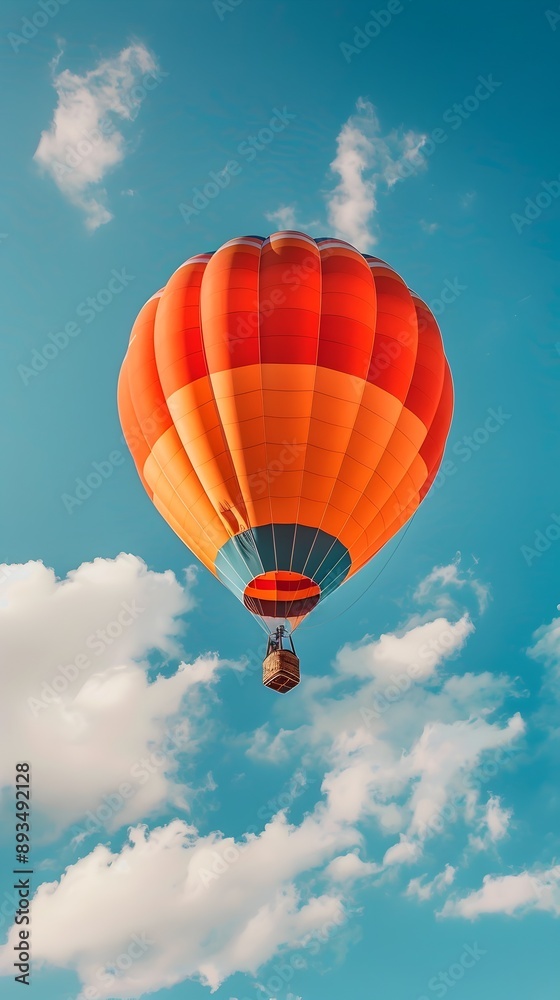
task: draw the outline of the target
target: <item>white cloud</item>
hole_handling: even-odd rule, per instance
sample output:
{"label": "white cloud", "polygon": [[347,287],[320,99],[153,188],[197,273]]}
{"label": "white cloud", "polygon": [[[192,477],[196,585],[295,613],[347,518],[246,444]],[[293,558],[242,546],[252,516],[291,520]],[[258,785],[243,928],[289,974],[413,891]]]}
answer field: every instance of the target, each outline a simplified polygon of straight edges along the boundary
{"label": "white cloud", "polygon": [[465,210],[470,209],[474,202],[476,198],[476,192],[471,190],[467,192],[462,196],[460,201],[461,207]]}
{"label": "white cloud", "polygon": [[294,205],[286,205],[284,206],[280,206],[277,210],[265,213],[267,220],[277,223],[280,230],[292,230],[296,229],[296,213]]}
{"label": "white cloud", "polygon": [[424,232],[429,235],[433,235],[440,227],[438,223],[434,222],[429,223],[422,219],[420,222],[420,226]]}
{"label": "white cloud", "polygon": [[281,205],[278,209],[265,213],[265,218],[277,225],[279,231],[288,230],[293,230],[305,233],[311,235],[317,231],[322,232],[324,228],[322,224],[317,220],[312,220],[305,222],[298,220],[296,206],[294,205]]}
{"label": "white cloud", "polygon": [[[153,650],[166,660],[176,655],[180,616],[193,607],[191,572],[184,589],[171,572],[153,573],[135,556],[122,554],[115,559],[97,559],[69,573],[65,580],[57,580],[53,571],[38,562],[0,568],[0,661],[3,665],[3,696],[0,708],[0,729],[6,752],[0,757],[0,787],[13,783],[11,760],[33,761],[35,811],[56,831],[92,812],[111,828],[139,819],[169,800],[185,808],[185,789],[173,781],[176,752],[192,751],[197,721],[202,711],[196,692],[211,685],[225,665],[213,654],[148,680],[146,656]],[[124,783],[131,789],[126,794],[118,789]],[[191,713],[183,712],[187,700]]]}
{"label": "white cloud", "polygon": [[501,913],[509,915],[520,914],[532,911],[544,911],[560,916],[560,865],[553,868],[522,872],[516,875],[496,876],[487,875],[483,879],[482,888],[462,898],[447,900],[439,915],[443,917],[462,917],[468,919],[474,919],[481,915]]}
{"label": "white cloud", "polygon": [[395,844],[387,850],[383,859],[383,865],[388,866],[398,864],[411,864],[418,860],[421,854],[421,848],[419,843],[411,841],[405,836],[401,834],[399,842]]}
{"label": "white cloud", "polygon": [[430,600],[433,604],[434,600],[439,608],[449,608],[453,603],[448,592],[449,588],[453,587],[460,590],[466,587],[472,589],[477,599],[479,612],[484,612],[488,605],[490,597],[489,587],[478,580],[470,569],[463,575],[459,569],[460,557],[459,553],[452,563],[436,567],[427,576],[416,589],[414,599],[420,602]]}
{"label": "white cloud", "polygon": [[362,251],[370,249],[378,242],[373,227],[378,206],[378,192],[381,184],[388,190],[400,179],[426,167],[426,160],[420,152],[426,141],[426,136],[410,131],[393,130],[383,137],[379,120],[372,104],[361,98],[356,103],[356,111],[344,124],[337,138],[337,154],[330,167],[339,178],[337,186],[327,197],[328,218],[336,236],[348,241]]}
{"label": "white cloud", "polygon": [[249,756],[257,760],[266,760],[270,763],[279,763],[289,759],[289,751],[286,745],[286,736],[289,740],[290,734],[288,730],[280,729],[278,733],[271,739],[266,724],[254,731],[247,752]]}
{"label": "white cloud", "polygon": [[388,685],[403,674],[419,682],[429,679],[445,659],[460,651],[474,630],[474,625],[466,614],[457,621],[452,623],[441,617],[401,632],[401,634],[382,634],[378,639],[353,646],[347,643],[338,653],[335,662],[335,668],[341,673],[358,677],[375,679],[376,683]]}
{"label": "white cloud", "polygon": [[[141,826],[129,831],[129,841],[118,854],[101,845],[69,868],[58,882],[41,884],[31,904],[35,961],[78,971],[86,998],[88,988],[97,988],[99,998],[130,998],[195,977],[214,989],[237,970],[253,974],[285,945],[304,952],[308,940],[324,941],[346,915],[338,891],[314,895],[295,887],[295,878],[323,864],[336,853],[355,844],[358,838],[354,830],[336,821],[327,805],[321,804],[296,827],[288,823],[283,813],[278,813],[258,836],[252,834],[239,843],[216,832],[203,836],[180,819],[150,832]],[[110,971],[136,935],[149,943],[132,967],[115,978]],[[8,972],[12,967],[15,926],[0,951],[0,971]]]}
{"label": "white cloud", "polygon": [[503,838],[507,833],[512,814],[511,810],[502,808],[499,796],[491,796],[487,803],[485,820],[490,838],[494,843]]}
{"label": "white cloud", "polygon": [[533,659],[542,661],[550,672],[550,679],[553,681],[560,681],[560,616],[552,619],[550,623],[542,625],[535,633],[533,637],[535,641],[532,646],[528,649],[528,653]]}
{"label": "white cloud", "polygon": [[326,876],[336,883],[351,883],[359,879],[366,878],[381,871],[381,866],[371,862],[363,862],[356,853],[349,853],[337,857],[330,862],[325,871]]}
{"label": "white cloud", "polygon": [[469,844],[475,851],[484,851],[505,837],[508,831],[513,811],[502,807],[500,797],[491,795],[487,802],[480,824],[479,835],[470,835]]}
{"label": "white cloud", "polygon": [[52,177],[62,193],[70,202],[84,211],[88,229],[95,230],[113,217],[106,204],[106,192],[101,185],[106,174],[124,160],[127,149],[124,135],[115,124],[115,120],[129,121],[135,118],[140,104],[147,92],[156,85],[158,70],[157,62],[144,45],[137,43],[126,48],[113,58],[101,60],[94,68],[81,75],[68,70],[58,71],[59,56],[54,64],[53,84],[57,94],[57,103],[50,128],[43,131],[34,156],[35,161]]}
{"label": "white cloud", "polygon": [[[507,745],[523,734],[525,727],[520,715],[516,714],[509,719],[504,728],[488,722],[483,718],[460,719],[451,724],[436,720],[425,727],[420,738],[410,753],[409,773],[416,778],[410,801],[411,813],[410,831],[422,838],[433,834],[437,827],[434,822],[445,817],[445,807],[450,799],[461,794],[465,776],[473,771],[485,752]],[[466,798],[469,805],[469,794]]]}
{"label": "white cloud", "polygon": [[[341,647],[330,672],[319,678],[307,678],[302,682],[297,727],[289,729],[285,719],[294,719],[294,712],[283,713],[279,706],[277,729],[269,723],[258,729],[251,752],[265,759],[311,754],[327,762],[329,770],[322,782],[335,816],[355,825],[372,816],[383,834],[399,837],[386,848],[383,864],[390,866],[419,860],[427,839],[436,837],[446,826],[459,820],[471,827],[479,822],[481,810],[477,785],[469,780],[489,755],[497,757],[521,738],[526,726],[518,713],[502,721],[490,717],[500,709],[506,696],[513,693],[510,678],[488,671],[445,676],[442,666],[461,651],[475,627],[466,612],[455,621],[441,615],[419,622],[416,614],[398,632]],[[456,607],[450,596],[442,591],[444,581],[463,592],[467,582],[478,596],[485,588],[471,577],[462,579],[455,564],[449,567],[436,567],[417,588],[418,598],[425,602],[431,593],[438,606]],[[492,806],[489,818],[496,830],[501,817]]]}
{"label": "white cloud", "polygon": [[[514,743],[525,727],[519,715],[497,717],[512,684],[496,673],[445,675],[443,665],[460,652],[474,628],[466,612],[454,620],[437,613],[418,624],[417,616],[396,632],[340,649],[331,674],[303,680],[297,700],[278,701],[274,725],[259,726],[251,749],[261,764],[296,759],[298,772],[322,774],[321,794],[297,825],[288,821],[286,809],[280,809],[261,832],[250,832],[236,841],[220,831],[202,834],[178,818],[150,832],[140,827],[130,832],[130,842],[115,853],[101,845],[70,867],[58,882],[41,885],[31,903],[36,961],[77,971],[84,987],[96,988],[101,998],[131,998],[193,978],[215,989],[235,971],[255,975],[272,957],[322,939],[346,917],[354,884],[378,876],[397,880],[400,866],[419,863],[427,843],[458,818],[471,828],[480,818],[477,785],[468,780],[485,756]],[[151,618],[140,639],[120,636],[121,650],[105,649],[99,675],[107,681],[84,693],[85,703],[65,690],[58,696],[68,717],[81,713],[89,761],[98,759],[106,781],[105,740],[113,760],[129,762],[130,738],[121,718],[140,716],[138,731],[132,721],[134,748],[156,729],[185,694],[177,673],[149,685],[138,663],[153,645],[171,655],[176,637],[176,614],[193,600],[180,589],[172,574],[153,574],[130,555],[83,566],[62,583],[37,563],[7,572],[0,595],[9,594],[0,606],[0,616],[10,609],[20,621],[39,622],[27,649],[28,630],[16,632],[20,664],[25,674],[41,650],[52,647],[49,671],[63,654],[64,662],[99,624],[94,612],[106,596],[103,612],[114,617],[114,602],[123,596],[114,579],[124,573],[128,598],[144,599]],[[450,864],[430,881],[421,876],[410,881],[407,895],[428,898],[452,884],[455,870]],[[73,771],[65,771],[62,751],[50,756],[49,768],[75,794]],[[130,968],[119,966],[118,957],[126,954],[136,934],[149,942]],[[365,834],[376,826],[382,858],[363,861]],[[217,675],[221,664],[213,657],[194,666],[206,688]],[[160,795],[172,801],[182,794],[171,769]],[[14,928],[0,954],[0,970],[11,968]],[[495,803],[486,812],[488,830],[499,831],[500,818]],[[193,712],[189,703],[187,725],[208,719],[201,707]],[[27,687],[18,689],[7,710],[27,699]],[[121,744],[115,743],[111,712],[120,719]],[[60,738],[68,759],[68,740],[63,726],[61,738],[53,730],[52,743]],[[395,688],[397,696],[380,705],[379,696]],[[396,680],[405,675],[411,685],[400,691]],[[439,590],[441,573],[435,574],[430,585]],[[45,670],[39,670],[33,684],[42,684]],[[419,662],[420,670],[414,679],[408,670]],[[89,775],[85,779],[91,807],[92,791]],[[121,691],[119,669],[129,681]],[[72,621],[69,637],[61,626]],[[47,746],[44,731],[36,739]],[[53,641],[62,634],[64,648]],[[326,891],[315,888],[326,879]],[[419,588],[425,599],[430,587]]]}
{"label": "white cloud", "polygon": [[455,878],[456,872],[456,868],[447,864],[442,872],[437,875],[430,881],[426,881],[424,876],[417,877],[410,880],[406,890],[406,895],[410,897],[415,897],[422,901],[429,900],[435,894],[441,892],[452,884]]}

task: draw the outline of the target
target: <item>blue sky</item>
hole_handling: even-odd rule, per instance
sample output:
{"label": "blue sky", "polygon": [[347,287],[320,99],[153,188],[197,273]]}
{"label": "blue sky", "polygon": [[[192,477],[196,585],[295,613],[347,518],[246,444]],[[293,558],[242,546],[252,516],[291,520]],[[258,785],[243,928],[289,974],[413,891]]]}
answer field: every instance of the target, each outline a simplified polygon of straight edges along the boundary
{"label": "blue sky", "polygon": [[[352,0],[317,4],[172,2],[34,4],[4,0],[0,19],[3,147],[0,193],[1,382],[4,405],[0,607],[4,680],[0,908],[2,942],[10,930],[14,761],[30,758],[34,775],[34,984],[44,999],[137,996],[307,999],[368,995],[408,1000],[445,995],[551,999],[558,994],[555,955],[560,911],[558,744],[560,638],[558,453],[560,150],[558,112],[559,8],[531,3],[398,3],[372,8]],[[266,234],[283,227],[340,237],[389,261],[437,313],[454,377],[456,405],[443,472],[405,535],[324,605],[297,634],[305,681],[287,700],[275,699],[259,682],[262,633],[229,593],[195,563],[145,497],[122,439],[116,408],[116,380],[132,323],[141,305],[187,257],[246,233]],[[233,158],[241,166],[227,187],[194,214],[184,207]],[[286,126],[251,157],[249,139],[280,113]],[[102,120],[110,126],[64,170],[54,168]],[[3,996],[18,996],[8,946],[0,951]],[[70,500],[96,463],[107,475],[79,504]],[[148,939],[110,982],[99,977],[144,934]],[[404,677],[402,694],[386,700],[392,680]],[[126,801],[111,798],[127,780],[134,790]],[[355,148],[365,155],[360,171],[347,166]],[[59,694],[44,693],[57,677]]]}

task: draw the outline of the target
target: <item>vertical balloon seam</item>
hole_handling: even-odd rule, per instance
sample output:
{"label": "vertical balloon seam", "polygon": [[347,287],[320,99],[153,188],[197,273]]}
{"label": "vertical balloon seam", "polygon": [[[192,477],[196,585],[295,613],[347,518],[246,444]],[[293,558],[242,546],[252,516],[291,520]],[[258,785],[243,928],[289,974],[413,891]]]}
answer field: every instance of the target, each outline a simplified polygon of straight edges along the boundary
{"label": "vertical balloon seam", "polygon": [[[395,440],[403,414],[406,409],[406,400],[408,392],[413,380],[417,360],[419,343],[417,317],[414,309],[414,317],[416,328],[416,347],[414,359],[410,372],[410,376],[407,387],[407,391],[403,393],[403,397],[398,414],[387,442],[383,453],[380,457],[365,488],[365,493],[376,475],[383,479],[383,477],[379,469],[384,457],[388,454],[393,454],[389,451],[391,442]],[[382,519],[385,531],[389,530],[383,513],[385,507],[395,496],[397,491],[406,477],[417,455],[417,449],[407,469],[403,465],[404,473],[395,485],[386,484],[391,490],[391,494],[378,509],[378,514]],[[402,285],[412,304],[410,292],[406,284],[397,272],[390,265],[385,265],[391,273]],[[368,265],[373,275],[373,271],[368,261]],[[362,533],[361,537],[366,533],[367,527]],[[395,520],[400,516],[401,511]],[[415,448],[415,443],[411,442]],[[369,526],[371,528],[372,521]]]}
{"label": "vertical balloon seam", "polygon": [[[307,419],[307,435],[304,445],[302,460],[301,481],[298,499],[291,553],[290,554],[290,571],[293,571],[293,561],[295,552],[299,523],[299,518],[301,506],[303,484],[305,476],[311,424],[313,409],[318,363],[320,336],[322,293],[323,287],[323,278],[322,263],[320,249],[316,241],[313,240],[314,245],[317,252],[319,281],[319,306],[317,318],[317,334],[315,360],[313,376],[313,384],[309,398],[309,411]],[[305,569],[302,567],[301,573],[305,574]]]}
{"label": "vertical balloon seam", "polygon": [[[231,465],[236,478],[239,497],[243,505],[244,512],[247,525],[246,530],[256,556],[258,560],[261,564],[261,568],[264,574],[264,566],[262,560],[254,535],[254,527],[251,522],[247,502],[250,498],[245,498],[241,489],[239,472],[236,464],[224,424],[223,418],[219,402],[215,394],[211,375],[209,375],[213,390],[217,415],[220,423],[225,446],[227,448]],[[206,357],[206,349],[204,341],[204,329],[202,319],[201,305],[200,308],[200,326],[204,352]],[[251,577],[253,574],[251,568],[244,558],[246,568]],[[240,591],[239,601],[243,602],[244,589]],[[217,252],[228,248],[228,244],[224,244]],[[241,531],[230,535],[231,538],[235,538]],[[264,436],[264,414],[263,416],[263,438]],[[230,354],[229,348],[230,342],[228,339],[228,353]],[[244,557],[242,548],[240,554]]]}
{"label": "vertical balloon seam", "polygon": [[[323,265],[321,250],[315,239],[313,241],[317,254],[319,282],[319,289],[317,323],[317,332],[313,381],[313,385],[310,396],[307,430],[307,436],[302,463],[301,484],[300,494],[298,498],[298,505],[290,561],[290,569],[292,569],[293,559],[295,552],[297,535],[299,526],[299,516],[301,505],[303,484],[306,470],[306,464],[313,412],[317,375],[319,366],[320,336],[324,282]],[[317,531],[310,548],[307,559],[301,570],[301,574],[304,575],[311,551],[318,535]]]}
{"label": "vertical balloon seam", "polygon": [[[326,502],[312,547],[309,553],[308,560],[320,532],[332,498],[338,482],[338,478],[347,453],[346,451],[341,454],[340,464],[337,475],[333,477],[333,482],[329,497]],[[352,426],[349,430],[346,446],[347,448],[354,433],[356,425],[361,409],[366,389],[367,381],[367,373],[363,380],[361,392],[361,398],[357,406]],[[378,298],[374,280],[371,271],[368,266],[368,271],[370,275],[375,292],[375,300],[376,308],[375,317],[373,323],[373,332],[368,370],[373,354],[377,331]],[[332,550],[334,543],[333,542],[320,563],[318,569],[322,566],[325,561]],[[352,514],[349,514],[345,523],[346,525]],[[348,243],[347,248],[354,250]],[[307,561],[302,571],[305,572]],[[367,263],[364,259],[364,264],[367,268]],[[340,558],[333,568],[340,562]]]}
{"label": "vertical balloon seam", "polygon": [[263,424],[263,434],[265,449],[265,465],[266,473],[265,478],[267,485],[268,498],[270,513],[270,520],[276,573],[278,570],[278,556],[276,543],[275,528],[272,506],[272,500],[270,486],[269,464],[268,437],[266,425],[266,418],[264,400],[264,388],[262,374],[262,339],[260,302],[261,286],[261,269],[263,252],[263,248],[268,241],[272,247],[270,236],[263,240],[259,252],[257,272],[257,341],[259,356],[259,366],[261,370],[261,381],[260,379]]}
{"label": "vertical balloon seam", "polygon": [[[318,328],[317,343],[313,388],[311,396],[309,424],[309,429],[310,432],[313,415],[317,379],[317,375],[319,368],[319,355],[321,347],[321,326],[323,314],[322,308],[325,285],[325,277],[323,269],[323,257],[321,251],[321,247],[318,246],[320,262],[321,284],[318,320],[319,324]],[[311,543],[306,560],[302,568],[302,574],[306,572],[307,566],[320,533],[320,526],[313,526],[315,530],[315,535]],[[336,255],[335,250],[338,246],[331,249],[329,254],[329,248],[326,249],[325,259]],[[321,524],[328,505],[329,503],[325,503]],[[337,481],[333,478],[333,484]],[[305,463],[304,465],[304,475],[305,473]]]}
{"label": "vertical balloon seam", "polygon": [[[408,516],[407,520],[419,507],[424,497],[421,497],[421,491],[428,482],[433,471],[438,468],[442,458],[445,447],[445,441],[443,448],[439,455],[434,461],[431,466],[426,465],[426,476],[424,482],[410,502],[401,513],[405,513],[412,504],[416,504],[415,508]],[[349,578],[357,573],[383,546],[387,542],[381,542],[373,552],[369,552],[371,547],[367,544],[356,558],[355,564],[348,575]],[[438,404],[426,433],[426,439],[438,414],[443,397],[443,393],[445,385],[445,381],[443,379]],[[401,515],[397,515],[388,525],[384,534],[388,532],[399,519]],[[431,487],[431,483],[424,495],[425,496]],[[398,530],[407,522],[403,521]],[[444,355],[444,363],[448,366]],[[380,538],[385,537],[382,534]]]}
{"label": "vertical balloon seam", "polygon": [[[171,419],[182,448],[192,468],[201,489],[202,493],[206,495],[209,504],[216,516],[219,516],[219,512],[208,495],[199,477],[197,469],[193,463],[173,419],[170,414]],[[152,336],[154,339],[154,354],[155,360],[161,392],[166,408],[169,413],[169,408],[167,399],[161,383],[161,376],[158,365],[157,356],[155,349],[155,322],[157,315],[157,310],[154,319],[153,332]],[[212,544],[212,538],[208,531],[208,526],[203,524],[193,512],[192,508],[189,508],[189,512],[196,522],[202,533]],[[227,577],[234,591],[238,591],[241,596],[243,591],[235,581],[235,570],[233,565],[225,555],[224,558],[228,563],[233,574],[233,578]],[[169,478],[166,472],[162,468],[162,472],[177,496],[179,495]],[[214,563],[211,569],[212,573],[217,576],[215,568],[215,556]],[[223,526],[227,534],[228,530],[221,517],[220,522]],[[150,447],[150,451],[153,456],[153,451]],[[190,257],[189,260],[182,267],[190,262]],[[182,268],[178,268],[175,273]],[[154,461],[157,461],[154,455]],[[237,599],[241,600],[242,596]]]}
{"label": "vertical balloon seam", "polygon": [[[322,306],[324,293],[325,279],[323,267],[323,258],[322,249],[315,240],[319,253],[320,275],[321,279],[319,308],[317,341],[313,388],[311,395],[309,421],[308,432],[310,432],[313,415],[315,392],[317,379],[317,375],[319,368],[319,356],[321,345],[320,332],[321,334],[322,310]],[[319,535],[319,528],[315,527],[316,532],[308,553],[307,558],[302,568],[302,573],[305,573],[312,551]],[[335,254],[335,250],[339,246],[331,248],[327,247],[324,256],[327,259]],[[304,457],[304,467],[302,475],[302,485],[305,472],[305,465],[309,441],[307,441]],[[294,547],[295,545],[295,536],[294,538]]]}
{"label": "vertical balloon seam", "polygon": [[[385,523],[385,518],[382,512],[391,499],[395,497],[397,491],[402,485],[409,474],[412,467],[418,456],[419,458],[420,448],[416,453],[412,458],[409,464],[404,471],[404,474],[395,486],[391,495],[385,502],[378,512],[382,518],[384,526],[384,531],[379,535],[377,540],[384,537],[394,524],[402,518],[403,514],[407,513],[407,517],[401,523],[398,530],[404,525],[411,515],[418,507],[421,501],[420,496],[420,486],[410,498],[410,500],[388,524]],[[420,345],[420,334],[417,309],[409,289],[403,281],[403,284],[407,289],[414,307],[418,332],[416,356],[407,393],[401,407],[401,415],[406,406],[406,400],[412,384],[414,380],[414,375],[416,367]],[[356,563],[360,562],[364,555],[371,547],[372,543],[368,543],[360,552],[356,554],[352,561],[352,566],[348,574],[348,580],[357,571],[354,567]],[[440,403],[443,390],[443,378],[440,389],[439,396],[430,425],[427,428],[424,423],[425,430],[424,441],[427,436]],[[400,417],[399,415],[391,436],[388,442],[387,447],[388,447],[397,430]],[[381,457],[372,473],[371,481],[376,473],[378,475],[378,468],[383,456]],[[440,334],[440,343],[443,359],[445,363],[445,357]],[[426,465],[426,476],[424,482],[429,478],[430,470]],[[398,277],[400,277],[389,265],[385,265]],[[374,551],[379,551],[384,542]],[[436,322],[436,327],[439,334],[439,329]],[[412,511],[408,511],[412,506]],[[360,537],[365,534],[365,530]],[[373,552],[370,557],[374,556]],[[413,507],[414,503],[417,506]]]}
{"label": "vertical balloon seam", "polygon": [[[260,386],[261,393],[262,413],[263,441],[265,448],[265,456],[267,469],[268,471],[268,456],[266,438],[267,438],[266,431],[264,407],[264,393],[262,373],[260,333],[260,291],[259,287],[260,281],[260,264],[262,252],[262,248],[265,242],[265,238],[260,238],[260,245],[258,249],[258,260],[257,265],[256,288],[257,328],[257,343],[259,354]],[[255,537],[253,526],[251,526],[250,531],[252,544],[261,564],[262,572],[265,573],[265,568],[258,547]],[[270,485],[268,476],[267,474],[266,479],[268,483],[269,501],[271,520],[272,522],[272,505],[270,495]]]}
{"label": "vertical balloon seam", "polygon": [[[138,431],[142,435],[148,451],[142,471],[138,470],[140,477],[146,482],[143,469],[147,460],[151,457],[162,475],[167,479],[173,492],[177,492],[157,458],[153,454],[152,447],[147,439],[142,420],[139,418],[137,406],[132,390],[129,376],[130,358],[128,348],[121,370],[121,374],[127,385],[131,408],[134,414]],[[166,511],[165,517],[169,519],[170,525],[181,540],[185,541],[181,534],[185,534],[183,527],[170,511],[166,503],[165,504],[148,484],[151,494],[150,498],[158,510],[158,505]],[[208,560],[197,553],[193,553],[206,565],[212,570]],[[154,498],[158,500],[158,504],[154,503]],[[135,338],[131,338],[130,345]],[[156,296],[152,296],[149,302]]]}
{"label": "vertical balloon seam", "polygon": [[[142,422],[138,415],[137,405],[134,394],[130,385],[129,371],[130,359],[126,367],[126,371],[132,407],[136,416],[139,429],[143,436],[149,450],[149,454],[146,460],[151,457],[160,473],[168,483],[173,493],[181,500],[181,498],[176,487],[170,478],[168,473],[154,453],[153,446],[149,441],[142,426]],[[212,545],[212,540],[206,529],[195,514],[190,509],[189,512],[201,530],[202,534],[206,535],[208,540]],[[152,331],[155,330],[155,322],[157,313],[164,289],[157,293],[151,297],[149,301],[157,297],[158,301],[154,314],[152,326]],[[166,398],[161,385],[161,381],[158,370],[158,377],[163,403],[171,421],[171,425],[175,426],[173,419],[170,413]],[[156,509],[158,509],[158,505],[166,509],[168,516],[170,513],[168,506],[159,496],[156,492],[152,490],[153,495],[157,500]],[[185,526],[172,515],[170,515],[173,521],[178,525],[181,530],[182,534],[185,534]],[[207,566],[207,560],[203,558],[200,560]],[[210,571],[214,573],[212,564],[209,565]],[[176,532],[183,541],[181,533]],[[200,547],[195,543],[195,547],[200,550]],[[155,346],[154,348],[154,359],[155,357]],[[157,368],[157,358],[156,360],[156,370]],[[153,331],[151,335],[153,337]]]}
{"label": "vertical balloon seam", "polygon": [[[161,381],[155,348],[155,329],[160,303],[163,297],[164,288],[158,298],[158,304],[154,316],[150,335],[159,388],[164,405],[169,417],[180,447],[183,451],[198,483],[202,495],[205,495],[205,491],[199,479],[196,471],[184,447],[169,408],[168,402]],[[186,505],[179,492],[180,483],[175,484],[167,471],[156,456],[154,449],[157,445],[157,441],[152,445],[148,445],[150,449],[150,455],[160,470],[161,474],[169,485],[172,491],[182,504]],[[206,527],[194,512],[192,507],[188,507],[188,512],[200,530],[201,536],[205,536],[212,547],[216,547]],[[186,522],[177,521],[184,535],[186,532]],[[160,498],[159,494],[155,493],[159,505],[167,507]],[[196,548],[200,547],[193,538]],[[212,562],[211,572],[215,573]],[[208,497],[208,506],[212,506]]]}
{"label": "vertical balloon seam", "polygon": [[[373,479],[376,474],[377,466],[371,470],[370,477],[365,487],[362,492],[362,496],[364,496],[368,485]],[[337,534],[341,534],[344,529],[351,519],[353,515],[353,510],[347,514],[346,519],[342,527]],[[377,330],[376,328],[374,335],[374,340],[372,346],[371,358],[373,358],[373,354],[375,350],[375,346]],[[394,423],[391,432],[391,436],[396,426],[396,423]],[[331,570],[331,573],[340,561],[340,558],[335,565]],[[382,460],[383,455],[379,457],[377,465]],[[356,420],[359,418],[360,412],[358,411],[356,415]],[[390,437],[389,437],[385,445],[385,449],[389,441]],[[324,558],[326,559],[328,555],[328,551]],[[348,572],[349,574],[351,570],[351,565]],[[377,305],[379,302],[379,298],[377,298]],[[378,310],[376,310],[376,317],[378,314]],[[364,384],[364,395],[366,390]],[[366,383],[367,383],[367,378],[365,379]],[[402,405],[401,407],[401,413],[402,411]],[[364,527],[364,531],[366,530]],[[340,573],[337,575],[341,575]],[[397,421],[398,423],[398,416]]]}
{"label": "vertical balloon seam", "polygon": [[[364,496],[366,492],[376,475],[379,475],[378,468],[386,452],[386,450],[392,438],[399,421],[401,415],[404,408],[404,399],[401,404],[399,412],[394,422],[392,428],[390,436],[387,441],[383,452],[379,457],[376,464],[371,470],[371,475],[365,487],[362,492]],[[372,279],[376,288],[376,323],[374,339],[372,346],[371,358],[373,358],[378,332],[379,302],[380,301],[379,294],[373,273],[366,260],[364,259],[366,265],[372,275]],[[343,526],[338,533],[340,535],[352,517],[352,511],[347,516]],[[352,565],[347,573],[349,577],[351,574]],[[378,514],[381,514],[381,510],[378,507]],[[367,384],[367,375],[364,383]],[[401,283],[406,287],[405,283]],[[365,392],[365,384],[364,386],[364,394]],[[368,529],[364,528],[364,532]],[[394,269],[390,268],[391,272]],[[354,561],[352,558],[352,564]],[[398,276],[401,281],[400,276]],[[356,420],[358,415],[357,413]]]}
{"label": "vertical balloon seam", "polygon": [[[215,391],[208,363],[202,318],[202,285],[207,275],[207,268],[205,268],[201,281],[198,302],[199,326],[201,333],[201,339],[202,349],[208,374],[208,379],[216,413],[218,419],[224,447],[226,449],[235,478],[238,493],[241,497],[241,490],[238,478],[234,468],[230,450],[225,435],[223,425],[216,398]],[[240,554],[250,577],[252,573],[241,546]],[[235,574],[235,568],[225,553],[222,546],[221,552]],[[236,586],[234,590],[239,591],[239,595],[238,599],[243,603],[243,588]],[[235,537],[226,521],[226,530],[230,535],[231,538]],[[213,259],[218,251],[214,251],[212,255]],[[220,516],[220,511],[215,512]],[[226,519],[220,518],[223,522]],[[211,505],[216,509],[214,504]]]}
{"label": "vertical balloon seam", "polygon": [[[409,500],[393,518],[386,524],[384,513],[386,507],[396,495],[409,475],[412,468],[419,456],[421,444],[417,447],[414,441],[411,442],[416,450],[407,466],[403,466],[403,474],[393,488],[391,496],[386,499],[379,511],[385,529],[378,536],[376,541],[385,536],[396,522],[402,519],[403,514],[407,513],[407,520],[410,515],[409,508],[418,500],[420,487],[416,488],[412,485],[414,491]],[[417,369],[418,355],[421,345],[417,311],[414,307],[414,313],[416,326],[418,334],[417,339],[416,354],[410,380],[407,389],[401,410],[401,415],[406,410],[416,417],[417,415],[406,405],[410,390]],[[407,435],[399,427],[400,417],[388,443],[389,444],[393,440],[397,432]],[[356,560],[361,559],[364,552],[371,548],[372,542],[366,544],[359,554],[356,554]],[[422,420],[418,417],[419,422],[424,426],[424,434],[423,439],[424,441],[429,429]],[[410,293],[410,289],[406,288],[408,293],[414,306],[414,302]],[[429,474],[426,465],[426,477]],[[354,568],[349,575],[354,575]],[[401,526],[407,521],[402,521]]]}
{"label": "vertical balloon seam", "polygon": [[[378,540],[383,538],[411,507],[415,505],[397,530],[404,525],[411,515],[420,506],[420,491],[423,487],[420,486],[408,503],[385,527],[385,531],[377,538],[373,545],[377,545]],[[349,573],[349,577],[354,575],[363,564],[362,561],[364,557],[370,550],[372,546],[371,543],[365,545],[359,553],[357,553],[351,572]],[[425,440],[429,433],[434,420],[437,414],[442,397],[443,385],[443,380],[439,395],[438,403],[436,407],[430,424],[426,429]],[[415,455],[405,473],[397,485],[397,489],[401,486],[405,479],[416,458],[419,457],[420,451]],[[368,558],[372,558],[376,553],[385,543],[381,542]],[[426,463],[426,474],[423,485],[428,479],[430,474],[430,470]]]}

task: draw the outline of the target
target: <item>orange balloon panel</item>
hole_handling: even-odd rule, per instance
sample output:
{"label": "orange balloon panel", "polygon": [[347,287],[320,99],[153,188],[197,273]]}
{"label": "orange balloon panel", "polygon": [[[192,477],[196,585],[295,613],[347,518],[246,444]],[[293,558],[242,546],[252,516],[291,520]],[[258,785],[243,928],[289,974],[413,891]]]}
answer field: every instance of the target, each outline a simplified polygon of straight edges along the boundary
{"label": "orange balloon panel", "polygon": [[189,258],[143,307],[134,326],[119,380],[119,411],[123,429],[144,487],[165,519],[199,559],[237,595],[251,612],[271,624],[287,619],[294,628],[316,604],[367,563],[413,514],[434,480],[442,458],[452,416],[453,388],[439,330],[432,313],[389,265],[336,239],[317,240],[292,231],[230,240],[217,251]]}

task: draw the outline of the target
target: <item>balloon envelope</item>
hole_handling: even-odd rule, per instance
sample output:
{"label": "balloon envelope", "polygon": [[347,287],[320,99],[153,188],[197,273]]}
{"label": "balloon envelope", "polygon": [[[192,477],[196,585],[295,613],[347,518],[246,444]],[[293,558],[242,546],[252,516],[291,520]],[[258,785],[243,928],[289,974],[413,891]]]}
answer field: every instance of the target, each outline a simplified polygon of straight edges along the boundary
{"label": "balloon envelope", "polygon": [[192,552],[269,628],[287,620],[293,629],[322,600],[365,565],[414,513],[437,476],[454,408],[452,381],[436,320],[428,308],[389,265],[337,239],[313,239],[299,232],[278,232],[267,238],[248,236],[228,241],[218,251],[190,257],[143,307],[135,322],[119,379],[118,400],[122,428],[144,486],[157,509]]}

